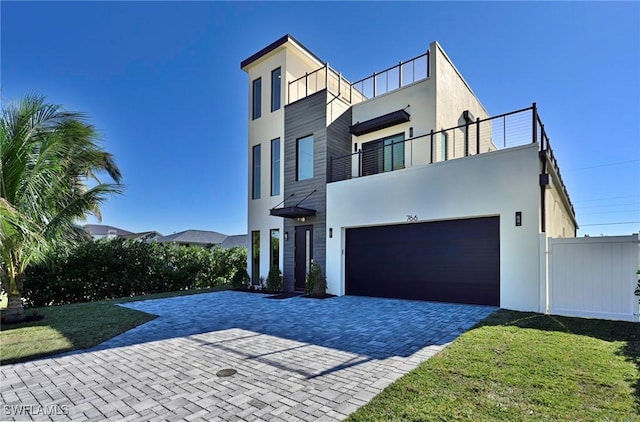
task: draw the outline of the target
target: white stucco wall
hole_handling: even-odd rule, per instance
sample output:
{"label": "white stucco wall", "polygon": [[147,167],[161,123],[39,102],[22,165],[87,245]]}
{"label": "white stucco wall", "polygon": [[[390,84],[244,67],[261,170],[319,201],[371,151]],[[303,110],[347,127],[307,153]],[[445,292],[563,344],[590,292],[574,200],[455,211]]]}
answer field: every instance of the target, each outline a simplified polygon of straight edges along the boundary
{"label": "white stucco wall", "polygon": [[[442,48],[437,42],[433,42],[430,46],[432,77],[435,82],[436,101],[435,105],[436,123],[434,130],[442,130],[465,124],[462,113],[468,109],[475,118],[485,119],[491,117]],[[464,157],[464,130],[458,129],[449,133],[449,159]],[[470,132],[469,152],[475,154],[476,148],[475,125]],[[481,152],[495,149],[491,144],[490,138],[481,136]],[[436,145],[436,155],[438,159],[442,155],[439,141]],[[486,131],[488,127],[481,128]],[[485,127],[491,123],[485,123]]]}
{"label": "white stucco wall", "polygon": [[[344,230],[353,227],[406,223],[408,215],[417,215],[420,222],[490,216],[500,216],[500,307],[523,311],[539,311],[540,304],[539,275],[539,226],[538,145],[533,144],[459,159],[332,183],[327,186],[327,230],[333,228],[333,238],[327,238],[327,267],[326,271],[329,293],[344,295]],[[522,211],[523,224],[519,228],[515,226],[515,211]]]}
{"label": "white stucco wall", "polygon": [[[318,68],[321,64],[291,42],[287,42],[268,54],[244,68],[248,75],[247,119],[249,128],[248,151],[248,219],[249,249],[247,269],[251,276],[251,236],[253,231],[260,231],[260,275],[266,278],[270,268],[270,230],[279,228],[281,247],[279,261],[280,268],[283,267],[282,245],[284,233],[284,220],[280,217],[270,216],[269,210],[284,200],[284,108],[287,103],[287,83]],[[280,195],[271,196],[271,139],[280,138]],[[252,199],[253,146],[261,144],[261,191],[259,199]],[[281,108],[271,112],[271,72],[279,66],[281,70]],[[261,117],[252,120],[252,82],[259,77],[262,78]]]}

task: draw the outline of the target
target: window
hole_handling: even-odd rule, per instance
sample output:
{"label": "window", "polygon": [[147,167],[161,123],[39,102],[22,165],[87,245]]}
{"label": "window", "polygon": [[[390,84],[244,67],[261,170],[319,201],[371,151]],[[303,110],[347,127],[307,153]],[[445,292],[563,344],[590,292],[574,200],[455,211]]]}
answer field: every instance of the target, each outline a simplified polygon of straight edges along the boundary
{"label": "window", "polygon": [[251,262],[252,262],[251,277],[252,284],[256,285],[259,284],[260,274],[260,231],[252,231],[252,235]]}
{"label": "window", "polygon": [[311,135],[297,140],[297,180],[303,180],[313,178],[313,166],[314,162],[313,157],[313,136]]}
{"label": "window", "polygon": [[404,133],[403,133],[362,144],[362,175],[369,175],[401,169],[405,167],[404,160]]}
{"label": "window", "polygon": [[253,147],[253,152],[252,157],[253,161],[252,182],[252,199],[259,199],[261,190],[261,145],[257,145]]}
{"label": "window", "polygon": [[254,80],[252,86],[252,119],[256,119],[261,117],[261,78],[257,78],[259,79]]}
{"label": "window", "polygon": [[271,196],[280,195],[280,139],[278,138],[271,141]]}
{"label": "window", "polygon": [[281,68],[276,68],[278,69],[273,70],[271,74],[271,112],[278,110],[281,106]]}
{"label": "window", "polygon": [[270,268],[274,267],[274,266],[279,268],[279,229],[271,229],[270,232]]}
{"label": "window", "polygon": [[447,152],[448,146],[447,139],[447,135],[444,131],[441,134],[441,161],[446,161],[448,158],[448,150]]}

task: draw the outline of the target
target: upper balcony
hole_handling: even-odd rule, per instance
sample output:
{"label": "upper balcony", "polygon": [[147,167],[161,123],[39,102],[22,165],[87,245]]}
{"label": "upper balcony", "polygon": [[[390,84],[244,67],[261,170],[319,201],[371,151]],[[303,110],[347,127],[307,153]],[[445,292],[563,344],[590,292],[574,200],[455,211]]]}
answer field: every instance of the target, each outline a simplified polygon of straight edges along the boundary
{"label": "upper balcony", "polygon": [[421,55],[379,72],[353,83],[351,83],[338,72],[330,67],[328,63],[316,70],[288,83],[287,92],[287,104],[297,101],[322,90],[327,89],[331,94],[344,100],[349,104],[356,104],[363,101],[398,89],[410,84],[429,77],[429,51]]}
{"label": "upper balcony", "polygon": [[[540,158],[544,165],[540,183],[548,185],[548,173],[552,174],[557,180],[573,213],[573,206],[562,178],[559,166],[534,103],[531,107],[518,110],[485,119],[473,118],[468,112],[464,113],[466,124],[413,137],[405,140],[401,136],[391,137],[363,144],[361,149],[354,153],[337,157],[329,157],[328,183],[337,182],[387,172],[400,170],[414,166],[421,166],[533,143],[539,143]],[[546,176],[547,180],[541,180]]]}

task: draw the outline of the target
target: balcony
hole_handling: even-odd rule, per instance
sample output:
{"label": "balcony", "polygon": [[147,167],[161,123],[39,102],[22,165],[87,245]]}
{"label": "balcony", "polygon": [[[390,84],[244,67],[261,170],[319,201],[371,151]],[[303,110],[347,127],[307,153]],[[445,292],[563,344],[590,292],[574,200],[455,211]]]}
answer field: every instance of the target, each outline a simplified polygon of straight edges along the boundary
{"label": "balcony", "polygon": [[396,90],[412,83],[429,77],[429,51],[421,55],[377,73],[353,83],[344,78],[342,74],[330,67],[328,63],[316,70],[288,83],[287,92],[288,104],[295,102],[322,90],[326,89],[335,96],[340,98],[350,104],[356,104],[365,100]]}
{"label": "balcony", "polygon": [[396,137],[387,138],[365,144],[367,147],[348,155],[329,158],[328,183],[337,182],[387,172],[400,170],[414,166],[421,166],[533,143],[538,143],[543,168],[540,183],[547,184],[548,172],[555,175],[572,211],[573,209],[559,167],[535,104],[530,107],[485,119],[468,119],[466,124],[418,136],[406,140]]}

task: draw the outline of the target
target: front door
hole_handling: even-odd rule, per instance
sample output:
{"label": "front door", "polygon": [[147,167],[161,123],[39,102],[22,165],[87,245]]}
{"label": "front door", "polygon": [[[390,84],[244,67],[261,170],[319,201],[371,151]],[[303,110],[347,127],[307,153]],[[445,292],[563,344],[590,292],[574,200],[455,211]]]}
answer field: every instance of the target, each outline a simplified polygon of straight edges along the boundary
{"label": "front door", "polygon": [[304,226],[297,226],[295,229],[295,290],[304,290],[306,283],[306,276],[309,272],[311,261],[313,257],[313,225],[306,225]]}

